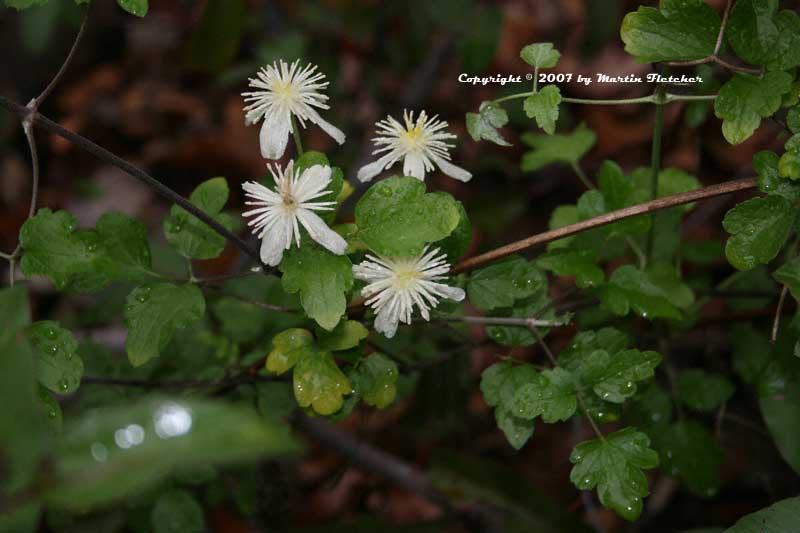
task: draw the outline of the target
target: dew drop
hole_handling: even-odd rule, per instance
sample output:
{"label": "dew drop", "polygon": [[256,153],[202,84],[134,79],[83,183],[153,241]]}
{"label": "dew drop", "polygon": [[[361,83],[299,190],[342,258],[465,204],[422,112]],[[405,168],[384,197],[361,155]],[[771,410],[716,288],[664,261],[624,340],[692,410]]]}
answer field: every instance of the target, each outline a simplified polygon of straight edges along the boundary
{"label": "dew drop", "polygon": [[145,293],[141,293],[136,298],[138,302],[142,303],[146,302],[149,298],[149,296]]}
{"label": "dew drop", "polygon": [[69,389],[69,385],[65,379],[61,379],[57,384],[59,390],[63,392],[65,392]]}
{"label": "dew drop", "polygon": [[46,337],[52,339],[56,338],[57,334],[55,328],[48,328],[45,332]]}
{"label": "dew drop", "polygon": [[48,350],[49,350],[50,354],[54,356],[55,355],[58,353],[58,346],[54,344],[50,346]]}
{"label": "dew drop", "polygon": [[54,409],[52,409],[48,411],[48,417],[51,419],[53,419],[57,417],[57,411]]}

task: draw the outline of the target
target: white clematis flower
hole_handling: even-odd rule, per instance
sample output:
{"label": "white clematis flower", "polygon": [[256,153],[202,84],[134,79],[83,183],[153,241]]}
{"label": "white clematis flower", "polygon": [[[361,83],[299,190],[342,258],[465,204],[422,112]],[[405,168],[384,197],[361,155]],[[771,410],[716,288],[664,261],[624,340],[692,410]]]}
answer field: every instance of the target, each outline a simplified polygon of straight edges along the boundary
{"label": "white clematis flower", "polygon": [[299,60],[289,65],[283,60],[262,68],[257,74],[257,78],[250,78],[249,86],[258,90],[241,93],[247,105],[243,108],[246,113],[245,124],[253,125],[263,118],[263,124],[260,133],[260,146],[262,156],[267,159],[278,159],[283,156],[292,128],[292,116],[296,117],[302,126],[308,121],[318,125],[339,144],[343,144],[345,140],[344,133],[321,117],[315,108],[330,109],[326,103],[328,96],[321,93],[329,84],[325,79],[325,75],[318,71],[315,65],[309,64],[299,70]]}
{"label": "white clematis flower", "polygon": [[385,153],[379,159],[362,167],[358,173],[358,179],[363,182],[370,181],[382,171],[389,168],[403,157],[403,174],[424,180],[425,173],[434,170],[434,164],[445,174],[460,181],[465,182],[471,180],[472,174],[450,162],[449,149],[454,146],[446,141],[457,138],[456,136],[445,131],[448,125],[447,121],[439,120],[436,115],[430,119],[423,110],[415,121],[413,112],[404,111],[404,125],[391,116],[376,123],[376,131],[379,136],[373,138],[373,142],[378,148],[372,154]]}
{"label": "white clematis flower", "polygon": [[256,182],[245,182],[242,186],[247,196],[255,200],[244,203],[259,207],[243,213],[243,217],[254,216],[248,223],[262,241],[260,254],[262,262],[270,266],[276,266],[281,262],[284,250],[288,250],[291,246],[293,238],[298,246],[300,245],[300,223],[305,228],[312,239],[335,254],[343,255],[347,246],[345,239],[331,229],[327,225],[314,211],[334,210],[336,201],[313,201],[331,192],[327,187],[331,181],[332,170],[329,166],[315,165],[301,172],[294,172],[294,164],[291,160],[284,169],[277,165],[269,168],[275,182],[275,190],[271,190]]}
{"label": "white clematis flower", "polygon": [[422,316],[426,321],[430,319],[429,311],[434,308],[442,298],[458,301],[464,300],[465,294],[463,289],[446,285],[437,281],[445,279],[450,267],[445,256],[437,247],[429,252],[427,246],[419,256],[396,258],[367,256],[364,262],[353,266],[354,277],[369,283],[360,292],[367,299],[365,304],[376,310],[375,329],[390,338],[395,335],[399,322],[410,324],[414,305],[418,307]]}

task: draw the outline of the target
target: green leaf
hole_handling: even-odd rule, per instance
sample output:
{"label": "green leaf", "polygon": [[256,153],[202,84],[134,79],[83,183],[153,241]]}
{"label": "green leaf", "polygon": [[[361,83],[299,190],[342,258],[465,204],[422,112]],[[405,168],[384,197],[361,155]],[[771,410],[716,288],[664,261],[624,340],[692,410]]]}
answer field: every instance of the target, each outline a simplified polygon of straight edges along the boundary
{"label": "green leaf", "polygon": [[396,384],[399,374],[397,366],[394,362],[382,354],[378,353],[373,353],[361,361],[358,367],[358,383],[360,392],[365,403],[383,410],[394,402],[397,393]]}
{"label": "green leaf", "polygon": [[37,5],[41,5],[45,4],[50,0],[4,0],[6,7],[14,8],[18,10],[22,10]]}
{"label": "green leaf", "polygon": [[720,469],[724,458],[723,450],[717,445],[712,436],[702,424],[693,420],[682,420],[655,432],[653,439],[654,446],[658,449],[661,460],[661,469],[670,475],[679,479],[697,496],[708,498],[715,496],[721,484]]}
{"label": "green leaf", "polygon": [[781,155],[778,164],[778,170],[780,177],[795,180],[800,179],[800,134],[796,134],[785,143],[785,153]]}
{"label": "green leaf", "polygon": [[511,411],[517,418],[532,419],[540,415],[544,422],[552,423],[569,419],[577,409],[577,398],[575,390],[576,382],[575,377],[568,371],[558,367],[542,371],[534,380],[523,385],[516,390],[512,403],[513,407]]}
{"label": "green leaf", "polygon": [[545,68],[552,68],[556,66],[561,56],[560,52],[553,48],[553,43],[536,43],[525,46],[520,53],[520,57],[528,64],[538,69]]}
{"label": "green leaf", "polygon": [[186,47],[186,63],[191,69],[213,74],[222,71],[234,58],[239,50],[247,19],[247,8],[245,0],[209,0],[205,5],[199,23],[195,25]]}
{"label": "green leaf", "polygon": [[598,330],[582,331],[576,334],[571,344],[560,352],[558,359],[559,365],[571,371],[577,371],[580,367],[583,360],[588,357],[596,350],[604,350],[610,353],[615,354],[624,350],[630,346],[630,338],[622,331],[609,327]]}
{"label": "green leaf", "polygon": [[734,391],[734,385],[723,375],[708,373],[701,369],[694,368],[682,371],[678,378],[678,388],[680,397],[684,404],[693,409],[704,412],[712,411],[731,398]]}
{"label": "green leaf", "polygon": [[555,133],[555,129],[559,114],[559,105],[562,99],[559,88],[555,85],[550,84],[544,87],[524,100],[524,108],[526,115],[530,118],[535,118],[537,123],[547,134],[552,135]]}
{"label": "green leaf", "polygon": [[103,267],[103,254],[99,247],[99,238],[96,232],[89,230],[75,231],[75,217],[66,211],[53,212],[45,207],[23,224],[20,233],[20,243],[24,252],[21,262],[22,271],[26,276],[43,275],[49,277],[57,290],[69,289],[88,292],[98,290],[107,284],[108,278]]}
{"label": "green leaf", "polygon": [[510,445],[517,450],[521,449],[534,433],[534,421],[517,417],[510,411],[504,408],[498,407],[495,411],[495,417],[498,427],[504,434]]}
{"label": "green leaf", "polygon": [[148,0],[117,0],[118,5],[124,10],[131,14],[139,17],[143,17],[147,14],[148,10]]}
{"label": "green leaf", "polygon": [[632,309],[643,317],[651,319],[658,318],[664,318],[681,319],[681,314],[677,307],[670,301],[669,296],[663,289],[655,284],[648,273],[642,271],[631,265],[624,265],[613,272],[608,283],[600,287],[600,299],[606,307],[616,314],[624,316]]}
{"label": "green leaf", "polygon": [[347,256],[339,256],[310,243],[304,243],[300,248],[294,247],[286,252],[279,268],[283,274],[282,286],[287,293],[299,293],[302,306],[309,318],[314,320],[323,328],[330,331],[338,324],[346,308],[346,294],[351,288],[353,284],[352,264]]}
{"label": "green leaf", "polygon": [[526,383],[533,382],[538,374],[532,367],[525,365],[513,365],[509,360],[491,365],[481,373],[480,389],[487,404],[493,407],[506,405],[511,407],[517,389]]}
{"label": "green leaf", "polygon": [[[224,250],[226,244],[225,236],[220,235],[205,223],[179,206],[175,205],[171,208],[169,216],[164,219],[163,228],[167,241],[183,256],[192,259],[214,259]],[[218,177],[203,182],[194,190],[189,199],[197,207],[228,229],[233,228],[233,221],[230,216],[221,212],[229,196],[229,192],[226,178]]]}
{"label": "green leaf", "polygon": [[[63,414],[59,402],[48,389],[41,385],[38,385],[38,397],[42,405],[47,416],[52,434],[58,436],[61,434],[63,425]],[[0,527],[0,532],[4,530]]]}
{"label": "green leaf", "polygon": [[642,471],[658,466],[658,454],[649,448],[650,440],[646,435],[631,428],[626,428],[609,435],[603,440],[597,439],[578,444],[571,453],[570,460],[574,465],[570,475],[570,480],[579,490],[589,490],[596,487],[600,501],[603,506],[611,509],[626,520],[635,521],[642,512],[642,499],[649,493],[647,480]]}
{"label": "green leaf", "polygon": [[310,407],[320,415],[330,415],[341,409],[343,402],[343,396],[350,394],[352,390],[352,386],[347,378],[338,367],[329,353],[315,352],[300,359],[295,366],[293,376],[295,397],[300,407]]}
{"label": "green leaf", "polygon": [[52,478],[44,494],[45,501],[54,508],[84,512],[88,509],[126,499],[155,485],[175,471],[207,466],[222,465],[287,454],[295,451],[296,447],[284,425],[266,424],[252,408],[212,400],[180,398],[180,400],[148,399],[136,403],[88,411],[66,428],[51,474]]}
{"label": "green leaf", "polygon": [[749,63],[762,65],[769,61],[775,50],[775,46],[779,33],[773,18],[774,13],[778,5],[778,0],[737,0],[730,13],[729,24],[726,30],[727,39],[736,55]]}
{"label": "green leaf", "polygon": [[637,62],[642,63],[683,60],[693,60],[705,58],[713,53],[720,26],[720,19],[714,9],[702,0],[662,0],[660,10],[652,7],[640,7],[636,12],[628,13],[623,20],[620,33],[626,52],[636,57]]}
{"label": "green leaf", "polygon": [[271,372],[279,375],[284,373],[294,367],[298,361],[305,357],[313,355],[316,351],[313,337],[310,331],[299,328],[293,328],[284,331],[274,336],[272,340],[272,349],[268,355],[266,362],[266,369]]}
{"label": "green leaf", "polygon": [[536,265],[559,276],[574,276],[577,287],[582,288],[594,287],[603,282],[605,277],[602,269],[597,264],[597,259],[593,251],[585,249],[574,250],[570,249],[557,249],[540,255],[536,260]]}
{"label": "green leaf", "polygon": [[538,379],[538,372],[531,367],[524,365],[515,366],[507,362],[497,363],[484,370],[481,376],[480,389],[487,404],[495,408],[495,416],[498,426],[505,435],[510,444],[516,449],[521,449],[533,433],[534,429],[534,423],[532,419],[526,419],[516,416],[514,408],[514,401],[517,391],[526,384],[532,383]]}
{"label": "green leaf", "polygon": [[151,525],[155,533],[203,533],[205,529],[205,522],[203,509],[195,498],[189,493],[183,490],[174,489],[162,494],[155,503],[151,513]]}
{"label": "green leaf", "polygon": [[749,138],[760,125],[762,119],[770,116],[780,108],[782,95],[791,90],[792,76],[785,72],[769,72],[761,78],[746,74],[738,73],[723,85],[715,102],[715,113],[717,117],[723,119],[722,132],[727,141],[732,144],[739,144]]}
{"label": "green leaf", "polygon": [[477,307],[486,310],[513,306],[516,301],[532,296],[546,286],[546,278],[532,263],[523,258],[517,256],[513,256],[476,271],[471,275],[467,285],[467,294],[470,302]]}
{"label": "green leaf", "polygon": [[411,256],[420,254],[426,244],[443,239],[452,233],[459,223],[460,218],[457,203],[448,193],[426,193],[425,183],[413,177],[394,177],[377,182],[361,198],[355,208],[356,223],[360,230],[358,237],[376,253],[391,256]]}
{"label": "green leaf", "polygon": [[723,227],[731,235],[726,244],[725,252],[730,264],[739,270],[749,270],[760,264],[766,264],[776,256],[783,246],[796,219],[796,213],[790,202],[781,196],[771,195],[764,198],[754,198],[741,203],[728,211],[723,221]]}
{"label": "green leaf", "polygon": [[20,242],[25,252],[21,261],[22,270],[27,276],[42,275],[49,277],[57,289],[91,292],[99,290],[112,280],[139,282],[146,280],[152,275],[150,268],[151,262],[145,227],[138,221],[119,213],[107,213],[98,219],[96,230],[75,230],[75,217],[66,211],[53,212],[46,208],[40,210],[21,227]]}
{"label": "green leaf", "polygon": [[50,390],[59,394],[70,394],[76,391],[80,385],[84,369],[83,361],[77,354],[78,342],[70,331],[61,327],[58,322],[50,321],[41,321],[33,324],[28,331],[28,337],[33,348],[34,360],[37,379],[44,386]]}
{"label": "green leaf", "polygon": [[630,412],[629,413],[632,424],[640,428],[653,438],[656,428],[668,427],[673,415],[673,400],[670,394],[655,382],[651,382],[651,384],[640,394],[636,396]]}
{"label": "green leaf", "polygon": [[50,442],[45,411],[37,396],[33,356],[28,342],[21,334],[23,329],[30,321],[26,287],[22,284],[11,288],[0,289],[0,363],[0,401],[3,407],[0,412],[0,462],[3,472],[0,482],[0,496],[4,497],[21,491],[30,484],[35,475],[40,457],[46,452]]}
{"label": "green leaf", "polygon": [[[773,364],[761,379],[759,386],[759,403],[763,419],[783,458],[796,472],[800,472],[800,418],[797,414],[800,410],[800,384],[783,369],[775,369]],[[767,385],[778,385],[772,389]]]}
{"label": "green leaf", "polygon": [[687,309],[694,303],[695,299],[694,294],[689,286],[682,282],[680,275],[675,266],[666,261],[658,261],[650,264],[647,268],[647,274],[652,283],[661,288],[667,296],[668,300],[680,309]]}
{"label": "green leaf", "polygon": [[800,301],[800,257],[794,257],[788,261],[772,274],[773,278],[787,287],[788,287],[794,298]]}
{"label": "green leaf", "polygon": [[638,382],[653,378],[654,370],[661,361],[661,355],[654,351],[624,350],[612,355],[608,351],[598,349],[591,352],[580,361],[579,373],[581,382],[591,386],[593,391],[603,400],[613,403],[621,403],[636,393]]}
{"label": "green leaf", "polygon": [[336,351],[347,350],[356,346],[364,339],[368,337],[369,332],[360,322],[353,320],[347,320],[341,322],[330,332],[320,329],[317,332],[317,343],[320,349],[327,351]]}
{"label": "green leaf", "polygon": [[795,10],[780,10],[775,18],[775,22],[778,29],[778,38],[774,45],[772,57],[768,61],[766,65],[768,70],[788,70],[793,68],[800,64],[800,16]]}
{"label": "green leaf", "polygon": [[126,341],[126,350],[132,366],[140,366],[152,359],[159,356],[166,347],[176,330],[181,329],[202,318],[205,312],[205,302],[202,292],[195,285],[189,284],[179,286],[166,283],[149,283],[136,288],[128,295],[124,315],[125,324],[128,330]]}
{"label": "green leaf", "polygon": [[534,149],[525,153],[521,163],[522,170],[528,172],[537,170],[549,164],[558,162],[570,164],[576,163],[595,145],[596,135],[582,123],[570,134],[562,134],[546,135],[527,133],[522,135],[522,141]]}
{"label": "green leaf", "polygon": [[291,384],[283,382],[272,381],[270,382],[263,382],[256,385],[257,394],[258,398],[257,403],[260,414],[269,421],[278,421],[286,419],[296,410],[297,404],[294,397],[293,388]]}
{"label": "green leaf", "polygon": [[[526,318],[536,317],[543,320],[554,320],[556,316],[554,311],[550,305],[551,301],[547,295],[546,279],[541,290],[531,297],[516,302],[512,308],[504,308],[496,310],[492,313],[497,317]],[[497,343],[506,346],[530,346],[536,342],[536,337],[528,327],[522,326],[487,325],[486,330],[487,336]],[[548,329],[539,327],[538,331],[542,336],[546,336]]]}
{"label": "green leaf", "polygon": [[496,129],[506,125],[508,121],[508,116],[505,110],[498,105],[487,101],[480,104],[479,113],[466,113],[466,124],[467,130],[474,141],[487,140],[501,146],[511,146]]}
{"label": "green leaf", "polygon": [[436,242],[435,246],[439,248],[442,252],[446,254],[450,264],[454,264],[468,249],[471,242],[472,234],[472,229],[470,220],[463,204],[457,201],[456,203],[459,213],[459,223],[450,235],[442,240]]}
{"label": "green leaf", "polygon": [[787,125],[794,135],[800,133],[800,106],[794,106],[789,110],[787,114],[786,121]]}
{"label": "green leaf", "polygon": [[97,220],[96,231],[99,236],[107,265],[108,276],[114,280],[122,280],[132,282],[144,282],[152,277],[151,264],[151,252],[147,237],[147,229],[143,223],[122,213],[105,213]]}
{"label": "green leaf", "polygon": [[753,158],[753,166],[758,174],[758,184],[759,190],[770,195],[775,195],[782,196],[792,202],[800,199],[800,186],[792,181],[782,178],[779,171],[779,157],[773,152],[764,150],[755,154]]}
{"label": "green leaf", "polygon": [[735,371],[744,382],[752,385],[756,383],[771,359],[770,353],[771,345],[768,336],[750,324],[743,324],[731,330],[733,351],[733,366]]}
{"label": "green leaf", "polygon": [[726,529],[724,533],[783,533],[800,529],[800,497],[792,497],[778,502],[764,509],[741,518],[730,528]]}

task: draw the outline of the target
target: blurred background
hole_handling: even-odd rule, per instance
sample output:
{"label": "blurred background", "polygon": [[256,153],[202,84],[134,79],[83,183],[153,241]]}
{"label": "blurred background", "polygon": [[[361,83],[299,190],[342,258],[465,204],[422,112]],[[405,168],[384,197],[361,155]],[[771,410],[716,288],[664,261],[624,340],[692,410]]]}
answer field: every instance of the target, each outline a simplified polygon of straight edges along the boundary
{"label": "blurred background", "polygon": [[[623,15],[645,2],[618,0],[440,0],[382,1],[151,0],[150,12],[143,20],[127,15],[111,1],[94,0],[85,38],[66,77],[41,110],[43,114],[137,164],[184,196],[208,177],[225,176],[233,187],[228,209],[237,213],[243,200],[237,183],[262,177],[267,169],[258,149],[258,127],[245,127],[240,94],[260,66],[279,59],[315,62],[328,77],[331,109],[321,114],[347,134],[347,143],[340,147],[314,125],[303,133],[305,148],[323,151],[358,189],[355,172],[371,158],[374,121],[410,109],[441,115],[458,136],[452,160],[475,175],[467,186],[436,173],[428,177],[429,190],[448,190],[465,204],[474,228],[471,255],[543,230],[555,206],[574,202],[584,189],[568,166],[549,166],[532,174],[520,171],[521,134],[535,129],[518,100],[506,104],[512,121],[501,131],[513,147],[474,142],[465,131],[464,116],[483,101],[528,89],[529,83],[477,86],[458,82],[458,75],[524,74],[531,71],[518,55],[527,43],[552,41],[563,55],[555,71],[594,77],[596,73],[644,75],[655,70],[625,54],[618,33]],[[593,527],[613,531],[669,531],[696,526],[726,525],[800,487],[759,427],[757,405],[740,405],[744,422],[721,434],[726,451],[723,491],[707,502],[687,493],[672,479],[653,471],[647,508],[638,525],[628,525],[579,494],[569,481],[569,450],[591,434],[581,424],[539,425],[532,441],[518,454],[507,444],[477,391],[478,376],[502,347],[475,342],[441,364],[432,365],[403,382],[405,397],[386,413],[362,408],[341,424],[360,437],[420,467],[455,501],[480,499],[522,513],[519,531],[579,531],[593,512]],[[453,521],[421,496],[394,488],[384,480],[309,442],[308,453],[294,464],[266,464],[231,474],[215,495],[203,494],[209,529],[222,532],[267,531],[300,528],[304,531],[458,531],[469,526]],[[139,183],[59,138],[38,132],[42,177],[39,205],[70,210],[82,225],[93,225],[98,215],[115,209],[140,218],[150,227],[156,263],[164,270],[182,272],[183,264],[165,244],[160,224],[170,206]],[[22,104],[38,94],[61,65],[82,19],[72,1],[55,0],[24,12],[0,9],[0,93]],[[769,122],[744,144],[733,148],[725,142],[709,104],[667,106],[662,165],[682,168],[707,185],[752,174],[751,157],[759,149],[779,148],[780,123]],[[582,163],[591,176],[604,159],[614,159],[627,171],[649,163],[653,106],[562,106],[557,130],[565,134],[584,121],[597,135],[597,143]],[[21,128],[14,117],[0,112],[0,249],[11,250],[27,213],[30,190],[30,161]],[[120,353],[125,329],[103,318],[118,315],[126,292],[64,298],[44,282],[34,282],[34,317],[64,317]],[[685,220],[684,235],[688,240],[722,239],[721,217],[738,199],[732,194],[702,203]],[[710,324],[700,337],[685,340],[694,357],[712,360],[730,353],[726,322],[712,302]],[[651,94],[648,84],[576,84],[561,84],[562,95],[585,98],[625,98]],[[221,275],[242,267],[243,258],[231,247],[217,260],[196,263],[198,275]],[[713,93],[728,74],[701,66],[702,86],[674,88],[674,92]],[[710,281],[730,272],[722,254],[703,275]],[[415,350],[442,354],[434,334]],[[515,350],[515,357],[537,357],[535,348]],[[552,340],[557,347],[569,341],[568,329]],[[760,300],[744,312],[759,320]],[[341,220],[352,220],[352,199]],[[465,330],[472,339],[482,339],[480,330]],[[709,1],[720,11],[725,2]]]}

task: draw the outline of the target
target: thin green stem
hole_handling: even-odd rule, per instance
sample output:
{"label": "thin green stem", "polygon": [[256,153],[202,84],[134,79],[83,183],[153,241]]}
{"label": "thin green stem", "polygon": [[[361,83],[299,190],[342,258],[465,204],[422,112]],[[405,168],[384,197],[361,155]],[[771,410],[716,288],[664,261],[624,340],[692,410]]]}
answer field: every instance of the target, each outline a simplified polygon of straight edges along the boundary
{"label": "thin green stem", "polygon": [[538,67],[535,67],[533,80],[532,91],[533,93],[537,93],[538,89],[538,74],[539,70]]}
{"label": "thin green stem", "polygon": [[[622,99],[590,99],[566,97],[562,97],[562,102],[575,104],[596,105],[621,105],[640,104],[644,103],[655,104],[670,103],[680,101],[712,101],[716,99],[718,95],[683,95],[666,93],[660,100],[654,95],[650,95],[641,97]],[[526,98],[532,95],[532,92],[524,92],[505,96],[494,100],[493,103],[499,103],[511,100]]]}
{"label": "thin green stem", "polygon": [[627,236],[626,241],[628,245],[636,256],[641,270],[645,270],[647,263],[647,258],[641,248],[631,236]]}
{"label": "thin green stem", "polygon": [[[660,171],[661,157],[661,147],[663,124],[664,105],[662,103],[656,107],[655,112],[651,158],[650,195],[650,201],[655,200],[658,195],[658,180]],[[646,253],[645,257],[648,259],[652,256],[654,243],[655,223],[656,214],[653,214],[653,220],[648,235]],[[663,102],[664,91],[663,87],[659,87],[654,95],[658,98],[659,102]]]}
{"label": "thin green stem", "polygon": [[580,180],[587,188],[587,189],[592,190],[596,188],[594,185],[580,166],[579,163],[573,161],[571,164],[572,169],[576,174]]}
{"label": "thin green stem", "polygon": [[302,157],[304,153],[298,125],[293,115],[289,118],[291,119],[292,131],[298,157]]}
{"label": "thin green stem", "polygon": [[606,440],[604,435],[588,411],[581,391],[576,390],[576,397],[579,405],[589,423],[597,437],[603,442]]}

